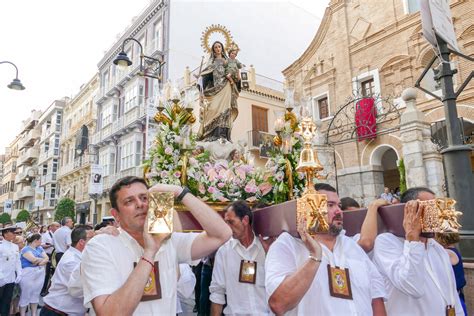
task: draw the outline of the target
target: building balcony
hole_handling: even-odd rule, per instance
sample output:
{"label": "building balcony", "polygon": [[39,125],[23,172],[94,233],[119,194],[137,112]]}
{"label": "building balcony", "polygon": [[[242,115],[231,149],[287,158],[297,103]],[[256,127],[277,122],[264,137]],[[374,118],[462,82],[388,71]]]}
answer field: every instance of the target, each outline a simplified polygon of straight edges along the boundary
{"label": "building balcony", "polygon": [[41,176],[41,184],[42,186],[48,183],[55,182],[57,181],[57,175],[56,173],[53,173],[49,174]]}
{"label": "building balcony", "polygon": [[33,110],[31,115],[27,120],[23,121],[22,131],[23,130],[27,130],[33,128],[41,116],[41,111]]}
{"label": "building balcony", "polygon": [[44,151],[39,154],[37,164],[39,165],[50,159],[57,158],[59,158],[59,149],[50,149],[49,151],[45,152]]}
{"label": "building balcony", "polygon": [[39,155],[39,149],[35,146],[36,147],[31,147],[22,153],[20,155],[17,162],[17,166],[26,165],[30,165],[34,162],[33,161],[38,159]]}
{"label": "building balcony", "polygon": [[48,209],[54,209],[56,207],[57,203],[57,199],[50,199],[46,198],[44,201],[43,206],[41,209],[43,210]]}
{"label": "building balcony", "polygon": [[36,141],[41,138],[41,131],[37,128],[35,128],[30,130],[25,134],[24,134],[23,138],[19,140],[18,146],[19,150],[23,149],[24,148],[33,146]]}
{"label": "building balcony", "polygon": [[143,105],[134,107],[120,117],[116,119],[110,124],[104,127],[99,131],[95,133],[92,137],[91,144],[95,145],[99,145],[103,142],[114,136],[120,135],[125,133],[127,129],[131,127],[132,125],[145,119],[146,115],[146,107]]}
{"label": "building balcony", "polygon": [[98,145],[96,144],[100,143],[101,139],[101,133],[102,135],[101,131],[97,131],[99,132],[94,133],[91,138],[91,144],[94,145]]}
{"label": "building balcony", "polygon": [[130,168],[123,170],[112,175],[104,176],[103,180],[103,190],[105,191],[109,190],[112,186],[117,180],[126,176],[132,176],[143,177],[143,168],[138,166]]}
{"label": "building balcony", "polygon": [[60,167],[59,170],[58,174],[58,178],[61,178],[71,173],[86,167],[90,166],[90,164],[94,164],[96,159],[94,155],[84,155],[75,159],[73,162],[66,165]]}
{"label": "building balcony", "polygon": [[30,182],[36,175],[37,171],[36,167],[28,167],[22,172],[16,175],[15,179],[15,183]]}
{"label": "building balcony", "polygon": [[112,124],[112,134],[116,133],[122,129],[123,129],[124,125],[124,116],[121,116],[121,117],[115,120],[114,121]]}
{"label": "building balcony", "polygon": [[15,195],[15,200],[26,199],[24,198],[33,197],[35,193],[35,192],[34,188],[30,186],[26,186],[21,190],[16,192]]}

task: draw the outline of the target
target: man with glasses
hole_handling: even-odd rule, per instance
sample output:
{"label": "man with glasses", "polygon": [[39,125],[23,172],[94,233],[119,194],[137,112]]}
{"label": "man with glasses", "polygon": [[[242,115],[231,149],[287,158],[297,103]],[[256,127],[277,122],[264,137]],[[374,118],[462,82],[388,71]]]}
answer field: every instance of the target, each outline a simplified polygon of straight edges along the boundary
{"label": "man with glasses", "polygon": [[1,230],[1,232],[3,239],[0,243],[0,316],[8,316],[9,314],[13,291],[15,283],[19,283],[21,278],[21,265],[18,246],[12,243],[16,236],[15,235],[16,226],[6,224]]}
{"label": "man with glasses", "polygon": [[59,263],[53,276],[51,286],[49,290],[49,294],[44,297],[44,306],[41,310],[40,316],[61,315],[83,315],[87,312],[83,305],[83,298],[72,297],[69,293],[69,289],[68,285],[73,271],[80,266],[83,251],[88,241],[94,236],[94,232],[90,226],[84,225],[79,225],[71,231],[71,246],[63,255],[60,263]]}

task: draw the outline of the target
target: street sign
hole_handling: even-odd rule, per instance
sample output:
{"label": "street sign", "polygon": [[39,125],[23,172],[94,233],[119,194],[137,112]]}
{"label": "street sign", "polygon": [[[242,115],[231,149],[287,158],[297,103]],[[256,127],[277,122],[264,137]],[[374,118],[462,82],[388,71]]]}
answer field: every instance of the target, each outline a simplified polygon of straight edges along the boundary
{"label": "street sign", "polygon": [[455,51],[460,52],[457,41],[452,21],[452,17],[448,1],[444,0],[420,0],[420,7],[422,22],[422,30],[424,36],[429,43],[435,47],[437,47],[436,35],[437,35],[447,42],[450,47]]}

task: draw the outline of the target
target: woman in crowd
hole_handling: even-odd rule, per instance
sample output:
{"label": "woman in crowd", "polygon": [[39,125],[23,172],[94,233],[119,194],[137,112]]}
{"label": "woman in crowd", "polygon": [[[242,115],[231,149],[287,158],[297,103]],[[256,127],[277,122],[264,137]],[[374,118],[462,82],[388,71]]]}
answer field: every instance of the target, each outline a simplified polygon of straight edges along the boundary
{"label": "woman in crowd", "polygon": [[20,282],[21,292],[19,304],[21,316],[26,316],[26,307],[30,304],[31,316],[37,316],[37,307],[45,275],[45,266],[49,260],[47,255],[41,246],[41,234],[35,233],[27,237],[27,245],[21,251],[22,274],[22,278]]}

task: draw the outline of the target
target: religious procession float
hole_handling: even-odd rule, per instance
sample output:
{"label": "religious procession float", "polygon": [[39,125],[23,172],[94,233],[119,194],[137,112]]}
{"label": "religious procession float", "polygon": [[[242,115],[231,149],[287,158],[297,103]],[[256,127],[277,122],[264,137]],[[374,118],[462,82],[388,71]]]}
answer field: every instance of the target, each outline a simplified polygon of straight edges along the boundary
{"label": "religious procession float", "polygon": [[[219,25],[213,25],[205,30],[201,39],[203,48],[209,55],[208,60],[201,63],[195,84],[181,89],[167,85],[157,99],[157,112],[153,119],[159,124],[156,137],[145,162],[144,175],[149,184],[163,183],[187,186],[191,192],[216,210],[221,212],[231,201],[244,200],[254,207],[254,231],[263,236],[277,236],[284,230],[297,237],[296,223],[302,215],[306,220],[308,231],[312,233],[323,233],[328,231],[327,206],[327,197],[314,191],[314,182],[325,178],[321,175],[324,168],[319,161],[317,151],[313,148],[312,141],[317,130],[311,114],[310,102],[303,102],[297,107],[292,89],[287,89],[285,93],[285,108],[275,121],[275,136],[267,140],[268,159],[264,167],[255,167],[242,144],[231,142],[230,135],[233,123],[238,114],[237,100],[240,90],[239,68],[243,67],[236,58],[239,48],[226,28]],[[193,231],[202,229],[183,205],[173,205],[173,197],[158,194],[151,197],[149,220],[151,232]],[[460,226],[457,221],[459,214],[454,208],[455,200],[443,198],[424,202],[423,232],[457,232]],[[384,225],[379,225],[379,231],[390,231],[399,236],[404,236],[402,223],[403,215],[403,204],[381,207],[378,212]],[[344,226],[349,236],[359,232],[367,210],[362,209],[344,213]],[[210,42],[210,36],[217,33],[224,39]],[[195,115],[195,107],[199,108],[199,115]],[[199,129],[192,127],[198,123]]]}

